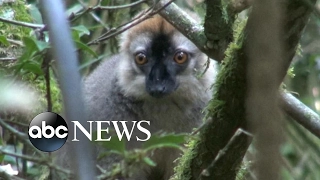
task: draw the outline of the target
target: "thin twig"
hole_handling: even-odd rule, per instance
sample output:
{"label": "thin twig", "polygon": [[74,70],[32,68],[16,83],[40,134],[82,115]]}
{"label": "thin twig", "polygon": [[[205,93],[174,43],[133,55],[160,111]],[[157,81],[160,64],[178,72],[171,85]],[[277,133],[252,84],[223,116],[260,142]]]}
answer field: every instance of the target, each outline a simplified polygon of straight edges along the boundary
{"label": "thin twig", "polygon": [[7,37],[7,41],[13,44],[14,44],[18,45],[22,47],[25,45],[20,41],[15,40],[11,39],[8,39]]}
{"label": "thin twig", "polygon": [[96,17],[94,13],[92,13],[92,11],[101,10],[117,10],[121,9],[128,8],[141,4],[147,1],[148,0],[142,0],[134,2],[129,4],[116,6],[101,6],[99,1],[98,6],[90,7],[86,7],[85,3],[83,1],[79,0],[78,1],[84,8],[84,10],[78,14],[73,16],[72,20],[70,21],[74,21],[78,19],[84,15],[85,14],[89,12],[91,16],[93,16],[96,21]]}
{"label": "thin twig", "polygon": [[52,111],[52,100],[51,93],[50,76],[50,68],[51,56],[49,51],[47,51],[44,57],[43,63],[44,73],[46,87],[46,91],[47,107],[47,111]]}
{"label": "thin twig", "polygon": [[0,17],[0,21],[7,23],[8,23],[12,24],[26,27],[30,28],[35,29],[43,28],[45,26],[42,24],[37,24],[25,22],[18,21],[5,19],[5,18]]}
{"label": "thin twig", "polygon": [[72,13],[70,17],[68,19],[72,22],[76,21],[77,20],[84,15],[89,12],[92,13],[91,10],[93,9],[89,8],[86,8],[84,4],[84,3],[79,0],[77,1],[82,5],[84,10],[83,11],[78,13],[79,14],[74,14]]}
{"label": "thin twig", "polygon": [[99,5],[92,8],[94,10],[116,10],[120,9],[129,8],[143,3],[147,1],[148,0],[140,0],[129,4],[116,6],[101,6],[99,3]]}
{"label": "thin twig", "polygon": [[[89,13],[95,21],[102,25],[106,30],[109,30],[109,28],[96,14],[92,12],[89,12]],[[86,7],[85,3],[81,0],[78,0],[78,2],[84,7],[82,8],[86,8]],[[75,17],[75,18],[70,21],[74,21],[80,17]]]}
{"label": "thin twig", "polygon": [[175,0],[171,0],[164,5],[156,10],[153,10],[153,7],[148,10],[144,13],[143,13],[141,17],[139,18],[134,19],[131,23],[126,23],[126,25],[122,25],[115,29],[111,29],[110,31],[103,35],[99,37],[99,38],[88,43],[87,45],[90,45],[97,44],[108,39],[117,35],[131,28],[147,19],[156,14],[165,8],[173,2]]}
{"label": "thin twig", "polygon": [[0,58],[0,61],[15,61],[19,58],[13,57],[7,57],[3,58]]}

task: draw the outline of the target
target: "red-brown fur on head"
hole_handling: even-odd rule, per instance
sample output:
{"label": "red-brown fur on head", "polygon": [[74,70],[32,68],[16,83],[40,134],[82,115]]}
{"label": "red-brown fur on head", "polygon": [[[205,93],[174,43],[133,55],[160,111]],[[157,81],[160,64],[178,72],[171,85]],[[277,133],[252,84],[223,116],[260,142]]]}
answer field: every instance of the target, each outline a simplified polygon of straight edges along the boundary
{"label": "red-brown fur on head", "polygon": [[162,33],[163,34],[171,34],[176,31],[177,31],[174,27],[163,18],[159,15],[154,15],[154,16],[147,19],[135,26],[130,29],[126,32],[124,33],[122,41],[123,41],[123,43],[121,49],[128,49],[130,42],[137,36],[145,32],[156,34]]}

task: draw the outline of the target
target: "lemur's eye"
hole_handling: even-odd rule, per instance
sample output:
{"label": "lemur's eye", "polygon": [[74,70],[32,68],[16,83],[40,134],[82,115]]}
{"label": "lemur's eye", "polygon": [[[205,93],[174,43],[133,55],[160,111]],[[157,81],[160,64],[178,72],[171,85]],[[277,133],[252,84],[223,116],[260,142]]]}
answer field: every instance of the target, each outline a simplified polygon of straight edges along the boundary
{"label": "lemur's eye", "polygon": [[135,62],[139,65],[143,65],[147,63],[148,61],[145,54],[143,53],[140,53],[136,54],[135,58]]}
{"label": "lemur's eye", "polygon": [[183,64],[184,63],[188,60],[188,56],[187,53],[183,52],[184,51],[180,51],[176,53],[174,57],[174,61],[179,64]]}

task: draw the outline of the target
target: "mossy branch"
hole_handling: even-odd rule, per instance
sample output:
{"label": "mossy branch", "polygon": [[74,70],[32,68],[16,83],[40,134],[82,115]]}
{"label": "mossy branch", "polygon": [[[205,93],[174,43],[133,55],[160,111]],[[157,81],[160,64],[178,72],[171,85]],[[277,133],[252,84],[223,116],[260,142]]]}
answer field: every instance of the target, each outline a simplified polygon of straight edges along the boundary
{"label": "mossy branch", "polygon": [[[250,144],[253,138],[251,134],[241,129],[238,129],[234,135],[230,140],[226,146],[221,150],[219,152],[215,159],[210,165],[207,169],[203,170],[198,179],[203,180],[220,179],[218,178],[224,177],[224,179],[230,179],[235,177],[243,158],[246,152],[246,151]],[[230,154],[240,154],[237,156],[230,156]]]}
{"label": "mossy branch", "polygon": [[[213,98],[214,100],[209,105],[208,110],[208,114],[213,120],[204,127],[200,133],[198,138],[190,143],[190,148],[184,155],[181,160],[180,165],[177,169],[177,174],[175,175],[175,179],[189,180],[198,178],[201,172],[209,166],[213,159],[215,159],[218,153],[228,142],[238,128],[246,126],[245,109],[245,97],[247,80],[246,77],[246,69],[248,58],[245,49],[249,43],[247,39],[247,35],[251,31],[246,26],[243,31],[239,26],[237,32],[240,33],[236,35],[234,42],[230,44],[226,53],[226,57],[220,73],[219,73],[215,87],[216,91]],[[281,77],[285,76],[288,68],[293,57],[299,40],[300,39],[302,30],[306,24],[308,18],[312,9],[306,6],[299,1],[285,1],[284,5],[285,9],[285,15],[284,19],[286,36],[284,37],[285,47],[284,51],[285,53],[285,62],[281,68],[282,72]],[[216,105],[215,102],[225,102],[221,105]],[[222,176],[216,179],[224,179]],[[210,107],[216,107],[213,109]]]}
{"label": "mossy branch", "polygon": [[[207,31],[213,30],[216,32],[216,31],[229,28],[229,30],[225,32],[221,35],[216,35],[213,33],[208,32],[212,37],[214,42],[220,42],[221,46],[217,45],[216,50],[206,49],[208,43],[208,39],[205,34],[205,29],[200,26],[198,22],[194,22],[186,13],[173,3],[158,13],[162,16],[193,42],[200,49],[210,57],[215,60],[220,61],[223,56],[217,54],[224,53],[224,46],[232,40],[231,36],[232,34],[232,27],[235,15],[240,12],[246,9],[252,5],[252,0],[232,0],[229,4],[221,5],[214,9],[215,13],[220,15],[217,17],[213,16],[211,20],[207,14],[207,21],[212,21],[217,23],[207,23]],[[302,114],[315,114],[312,110],[295,98],[286,98],[283,93],[281,108],[290,116],[299,123],[303,122],[310,125],[304,125],[304,127],[310,131],[315,134],[315,133],[311,124],[315,123],[316,127],[320,126],[320,122],[314,120],[314,116],[305,116]],[[287,49],[295,48],[293,44],[297,44],[298,39],[291,35],[286,40],[294,42]],[[290,54],[286,64],[283,69],[287,69],[287,68],[291,61],[293,54]],[[295,28],[301,33],[301,25],[299,22]],[[215,19],[219,18],[222,19],[227,19],[223,23],[219,23]],[[168,0],[163,0],[159,2],[158,6],[165,4]],[[306,6],[314,10],[314,7],[309,2]],[[301,107],[298,111],[295,107],[297,103]],[[290,17],[289,13],[286,17]],[[214,30],[217,26],[218,30]],[[237,31],[241,31],[239,27]],[[210,2],[211,3],[218,3],[216,2]],[[316,134],[319,138],[320,135]],[[290,114],[288,110],[291,110]],[[290,26],[293,28],[295,26]],[[228,38],[224,39],[223,37]],[[299,16],[295,18],[299,18]],[[192,28],[185,28],[190,27]]]}

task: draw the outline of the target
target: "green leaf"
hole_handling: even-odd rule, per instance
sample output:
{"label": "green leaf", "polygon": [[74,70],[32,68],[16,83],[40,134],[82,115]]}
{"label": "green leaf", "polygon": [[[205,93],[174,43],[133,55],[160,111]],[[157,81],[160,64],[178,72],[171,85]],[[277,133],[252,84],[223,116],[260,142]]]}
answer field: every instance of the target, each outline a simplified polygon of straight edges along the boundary
{"label": "green leaf", "polygon": [[80,35],[78,31],[72,31],[72,39],[75,41],[80,41]]}
{"label": "green leaf", "polygon": [[14,165],[16,164],[16,159],[15,158],[11,156],[5,155],[3,159],[4,162]]}
{"label": "green leaf", "polygon": [[22,70],[33,73],[39,75],[43,75],[43,72],[40,66],[41,65],[31,61],[29,61],[27,62],[22,66]]}
{"label": "green leaf", "polygon": [[[2,163],[4,159],[5,154],[4,156],[4,154],[0,154],[0,163]],[[3,145],[3,141],[1,136],[0,138],[0,147],[1,149]]]}
{"label": "green leaf", "polygon": [[104,6],[110,5],[110,0],[102,0],[101,5]]}
{"label": "green leaf", "polygon": [[116,137],[112,137],[110,140],[110,141],[103,142],[103,147],[104,147],[112,151],[119,152],[117,153],[123,154],[125,150],[125,141],[119,141]]}
{"label": "green leaf", "polygon": [[5,154],[4,156],[4,154],[0,154],[0,163],[2,163],[4,159]]}
{"label": "green leaf", "polygon": [[96,58],[99,57],[97,55],[90,47],[83,43],[79,41],[74,41],[76,44],[77,48],[81,49],[87,52],[92,55]]}
{"label": "green leaf", "polygon": [[46,49],[50,48],[50,46],[48,42],[40,41],[35,40],[34,42],[35,42],[39,51],[42,51]]}
{"label": "green leaf", "polygon": [[[22,39],[23,43],[25,46],[23,54],[20,56],[19,61],[22,62],[29,61],[31,59],[33,58],[31,57],[39,51],[39,50],[38,46],[34,39],[33,39],[29,37],[23,37]],[[20,66],[15,66],[18,67]],[[20,69],[19,67],[18,69]]]}
{"label": "green leaf", "polygon": [[44,172],[39,169],[41,168],[30,167],[28,168],[27,169],[27,174],[30,175],[37,176],[42,173]]}
{"label": "green leaf", "polygon": [[28,52],[28,54],[32,54],[31,53],[39,50],[37,45],[35,41],[33,41],[35,40],[29,37],[23,37],[23,39],[22,39],[25,46],[25,52]]}
{"label": "green leaf", "polygon": [[83,25],[79,25],[79,26],[72,27],[71,29],[76,31],[79,32],[79,37],[82,37],[84,35],[90,35],[90,31],[84,26]]}
{"label": "green leaf", "polygon": [[153,161],[148,157],[144,157],[143,160],[145,163],[149,165],[154,167],[155,165],[156,167],[156,163]]}
{"label": "green leaf", "polygon": [[294,68],[295,67],[291,67],[287,70],[287,74],[290,78],[294,78],[295,77]]}
{"label": "green leaf", "polygon": [[38,8],[33,4],[28,4],[28,10],[32,18],[34,23],[43,24],[42,19],[41,13],[40,12]]}
{"label": "green leaf", "polygon": [[187,134],[161,134],[159,135],[155,134],[147,141],[143,144],[144,149],[149,151],[157,148],[168,147],[176,148],[180,149],[181,148],[180,144],[184,143],[187,136]]}
{"label": "green leaf", "polygon": [[0,42],[6,46],[10,45],[9,44],[9,42],[8,42],[6,37],[4,36],[0,36]]}
{"label": "green leaf", "polygon": [[79,12],[83,9],[84,9],[82,5],[81,4],[77,4],[73,6],[66,11],[68,18],[72,13],[76,13],[75,14]]}
{"label": "green leaf", "polygon": [[[99,152],[97,159],[99,160],[105,157],[107,157],[111,155],[112,153],[111,151],[105,151],[100,153]],[[118,152],[114,152],[113,150],[113,154],[114,153],[119,154]]]}
{"label": "green leaf", "polygon": [[[103,147],[108,149],[109,152],[114,153],[121,154],[123,155],[125,151],[125,141],[119,141],[117,137],[115,136],[111,136],[112,132],[107,134],[102,134],[102,139],[109,139],[107,138],[111,137],[110,141],[100,141],[98,142],[94,141]],[[93,139],[97,139],[97,134],[95,131],[93,134]]]}
{"label": "green leaf", "polygon": [[25,47],[25,51],[30,52],[28,53],[42,51],[45,49],[50,48],[49,43],[43,41],[39,41],[29,37],[23,37],[23,42],[26,48]]}

